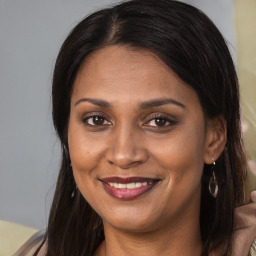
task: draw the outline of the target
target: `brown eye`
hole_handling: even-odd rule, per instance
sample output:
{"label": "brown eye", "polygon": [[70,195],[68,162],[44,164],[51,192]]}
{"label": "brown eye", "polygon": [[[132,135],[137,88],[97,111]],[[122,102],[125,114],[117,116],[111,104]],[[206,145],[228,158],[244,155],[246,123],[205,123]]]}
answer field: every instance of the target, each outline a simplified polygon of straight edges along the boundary
{"label": "brown eye", "polygon": [[177,122],[168,117],[162,116],[157,116],[151,119],[146,123],[143,125],[150,127],[156,128],[160,128],[162,127],[164,128],[169,127],[176,124]]}
{"label": "brown eye", "polygon": [[163,118],[156,118],[155,121],[156,126],[165,126],[167,122],[167,120]]}
{"label": "brown eye", "polygon": [[162,127],[166,126],[170,124],[170,122],[167,118],[161,117],[157,117],[152,119],[145,125],[153,127]]}
{"label": "brown eye", "polygon": [[111,123],[104,118],[104,117],[96,115],[92,116],[91,116],[84,119],[83,122],[91,126],[101,126],[108,125]]}
{"label": "brown eye", "polygon": [[99,116],[94,116],[92,119],[93,124],[96,125],[103,125],[104,123],[104,118]]}

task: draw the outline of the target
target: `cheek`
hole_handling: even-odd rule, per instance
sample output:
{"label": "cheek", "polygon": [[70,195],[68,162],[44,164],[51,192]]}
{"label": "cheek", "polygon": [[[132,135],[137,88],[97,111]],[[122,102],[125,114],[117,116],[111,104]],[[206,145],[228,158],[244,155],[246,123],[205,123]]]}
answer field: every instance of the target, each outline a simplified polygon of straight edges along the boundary
{"label": "cheek", "polygon": [[103,146],[102,143],[97,143],[97,139],[93,138],[95,136],[88,136],[83,125],[73,121],[71,116],[71,120],[69,124],[68,136],[68,140],[70,156],[72,164],[73,174],[77,185],[80,191],[86,199],[89,199],[89,195],[91,190],[96,188],[94,187],[98,185],[97,180],[96,172],[94,171],[98,164],[101,158],[104,154]]}
{"label": "cheek", "polygon": [[161,142],[155,143],[152,149],[152,155],[159,164],[163,170],[167,170],[169,177],[169,184],[171,190],[179,186],[184,187],[191,188],[200,185],[201,181],[201,177],[203,169],[204,163],[204,127],[200,127],[186,126],[181,129],[177,129],[177,131]]}
{"label": "cheek", "polygon": [[[94,143],[88,138],[84,138],[83,133],[79,133],[77,129],[75,134],[74,132],[69,138],[70,155],[72,163],[72,168],[75,181],[80,192],[89,204],[98,212],[100,212],[95,203],[97,198],[101,198],[99,191],[99,183],[97,179],[97,173],[95,170],[98,164],[100,157],[102,154],[102,150],[101,145],[95,146],[95,140]],[[69,130],[72,131],[72,129]]]}
{"label": "cheek", "polygon": [[[185,133],[180,131],[172,135],[166,140],[154,147],[154,153],[152,150],[152,156],[154,157],[153,162],[157,163],[157,167],[160,167],[166,178],[164,181],[165,185],[165,193],[162,194],[162,199],[166,204],[158,206],[164,208],[163,212],[165,212],[167,219],[170,215],[181,216],[186,208],[187,213],[195,211],[195,209],[200,207],[201,179],[204,163],[203,153],[204,151],[204,139],[201,134],[191,130]],[[194,133],[194,137],[190,135]]]}
{"label": "cheek", "polygon": [[89,136],[85,129],[85,127],[79,122],[71,115],[70,120],[68,132],[68,140],[70,156],[72,162],[72,166],[74,166],[76,170],[83,171],[81,170],[87,171],[93,168],[103,153],[102,152],[102,143],[97,143],[100,141],[94,136]]}

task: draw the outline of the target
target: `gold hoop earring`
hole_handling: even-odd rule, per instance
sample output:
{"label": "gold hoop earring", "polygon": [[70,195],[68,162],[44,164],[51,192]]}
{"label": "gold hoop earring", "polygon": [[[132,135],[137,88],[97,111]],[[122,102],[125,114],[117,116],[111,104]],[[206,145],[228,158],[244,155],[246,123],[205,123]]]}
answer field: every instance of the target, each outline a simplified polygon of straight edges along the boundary
{"label": "gold hoop earring", "polygon": [[[211,195],[215,198],[217,197],[218,193],[218,182],[216,178],[214,170],[213,171],[212,176],[209,182],[209,191]],[[213,162],[212,166],[212,170],[216,164],[214,158],[212,157]]]}

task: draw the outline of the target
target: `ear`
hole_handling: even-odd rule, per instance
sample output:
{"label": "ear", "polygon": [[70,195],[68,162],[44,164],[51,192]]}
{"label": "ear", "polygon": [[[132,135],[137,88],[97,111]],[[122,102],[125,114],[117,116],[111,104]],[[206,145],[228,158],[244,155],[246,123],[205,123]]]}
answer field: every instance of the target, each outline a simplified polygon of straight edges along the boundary
{"label": "ear", "polygon": [[207,164],[213,164],[213,158],[215,162],[216,161],[224,150],[227,140],[227,136],[226,121],[222,115],[215,117],[207,120],[207,127],[206,138],[205,151],[204,162]]}

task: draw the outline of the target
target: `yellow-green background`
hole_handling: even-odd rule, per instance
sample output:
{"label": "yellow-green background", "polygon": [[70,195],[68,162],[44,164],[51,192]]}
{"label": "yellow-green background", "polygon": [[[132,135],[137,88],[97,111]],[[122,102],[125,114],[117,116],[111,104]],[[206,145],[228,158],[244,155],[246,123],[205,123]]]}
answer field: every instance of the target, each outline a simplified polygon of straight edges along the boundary
{"label": "yellow-green background", "polygon": [[240,83],[242,115],[243,119],[242,124],[248,163],[249,172],[247,176],[246,195],[248,195],[251,190],[256,189],[256,0],[235,0],[235,21],[237,37],[237,55],[238,75]]}

